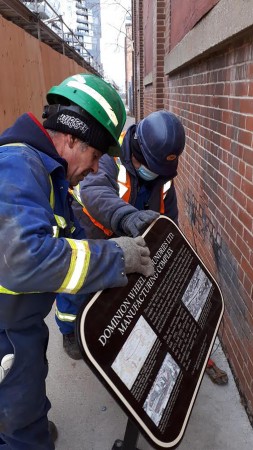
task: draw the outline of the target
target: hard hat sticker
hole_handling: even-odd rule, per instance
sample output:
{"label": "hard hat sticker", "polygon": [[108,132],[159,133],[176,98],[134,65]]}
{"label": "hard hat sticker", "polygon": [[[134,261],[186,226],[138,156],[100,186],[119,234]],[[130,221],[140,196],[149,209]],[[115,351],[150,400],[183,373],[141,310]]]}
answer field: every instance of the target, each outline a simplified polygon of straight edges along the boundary
{"label": "hard hat sticker", "polygon": [[98,102],[113,123],[115,127],[118,125],[118,120],[115,113],[112,108],[108,101],[98,92],[96,90],[80,81],[71,80],[66,84],[69,86],[82,91],[87,94],[91,97]]}
{"label": "hard hat sticker", "polygon": [[177,157],[177,155],[173,154],[168,155],[166,158],[168,161],[172,161],[176,159]]}

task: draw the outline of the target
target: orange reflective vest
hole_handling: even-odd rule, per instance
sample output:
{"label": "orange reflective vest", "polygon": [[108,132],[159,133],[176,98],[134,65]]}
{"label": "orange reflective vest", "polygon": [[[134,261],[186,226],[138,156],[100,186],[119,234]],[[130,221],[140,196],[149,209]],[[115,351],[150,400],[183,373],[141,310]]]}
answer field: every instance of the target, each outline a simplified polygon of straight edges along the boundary
{"label": "orange reflective vest", "polygon": [[94,225],[99,228],[108,236],[112,236],[113,232],[105,227],[99,222],[92,217],[94,216],[91,216],[87,209],[83,204],[80,194],[80,189],[79,184],[77,187],[76,185],[73,189],[69,188],[68,190],[70,194],[82,207],[83,212],[87,215]]}

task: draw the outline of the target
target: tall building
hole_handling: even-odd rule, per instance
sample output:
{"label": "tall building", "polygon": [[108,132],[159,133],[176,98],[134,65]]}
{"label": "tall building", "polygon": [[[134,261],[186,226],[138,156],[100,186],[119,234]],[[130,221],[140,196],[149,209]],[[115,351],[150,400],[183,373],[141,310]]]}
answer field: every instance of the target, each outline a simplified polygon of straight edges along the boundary
{"label": "tall building", "polygon": [[91,28],[92,32],[91,37],[91,43],[92,45],[91,52],[95,60],[97,60],[100,64],[101,62],[101,51],[100,47],[101,31],[101,13],[100,0],[86,0],[87,7],[91,13]]}
{"label": "tall building", "polygon": [[[100,0],[62,0],[60,8],[63,19],[65,23],[74,33],[85,48],[92,58],[99,66],[101,62],[100,51],[101,25],[100,14]],[[64,29],[64,35],[67,42],[71,45],[72,43],[72,37],[70,31],[65,28]],[[75,48],[78,52],[82,53],[82,47],[76,42],[74,42]]]}
{"label": "tall building", "polygon": [[21,0],[25,5],[34,12],[38,13],[41,20],[51,28],[58,34],[85,59],[95,67],[101,70],[100,40],[101,36],[100,0],[49,0],[46,2],[43,0],[35,0],[27,1]]}

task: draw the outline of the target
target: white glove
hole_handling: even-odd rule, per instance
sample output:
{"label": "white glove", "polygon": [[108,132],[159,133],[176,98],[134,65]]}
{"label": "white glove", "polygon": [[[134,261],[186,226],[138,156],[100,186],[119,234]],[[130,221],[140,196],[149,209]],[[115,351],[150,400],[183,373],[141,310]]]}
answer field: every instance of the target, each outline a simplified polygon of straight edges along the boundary
{"label": "white glove", "polygon": [[136,212],[131,213],[127,215],[121,220],[120,225],[125,234],[131,236],[135,237],[141,234],[141,231],[147,226],[152,223],[155,219],[159,217],[160,213],[150,210],[140,210],[142,211],[137,210]]}
{"label": "white glove", "polygon": [[147,277],[153,275],[154,275],[154,268],[153,263],[150,257],[150,252],[143,238],[139,236],[135,238],[127,237],[112,238],[110,241],[115,241],[116,245],[120,247],[123,250],[125,262],[125,269],[126,273],[140,273]]}

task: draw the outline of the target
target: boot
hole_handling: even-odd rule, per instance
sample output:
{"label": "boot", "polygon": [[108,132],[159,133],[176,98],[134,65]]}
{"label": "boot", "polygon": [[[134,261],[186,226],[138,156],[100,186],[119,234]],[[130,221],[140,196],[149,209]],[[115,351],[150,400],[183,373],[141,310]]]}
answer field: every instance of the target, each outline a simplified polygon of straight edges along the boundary
{"label": "boot", "polygon": [[53,442],[55,442],[56,441],[58,437],[58,433],[57,429],[55,425],[52,421],[48,421],[48,427],[50,436]]}
{"label": "boot", "polygon": [[82,356],[76,341],[74,332],[69,334],[67,334],[63,335],[63,346],[65,351],[71,359],[78,360],[82,359]]}

